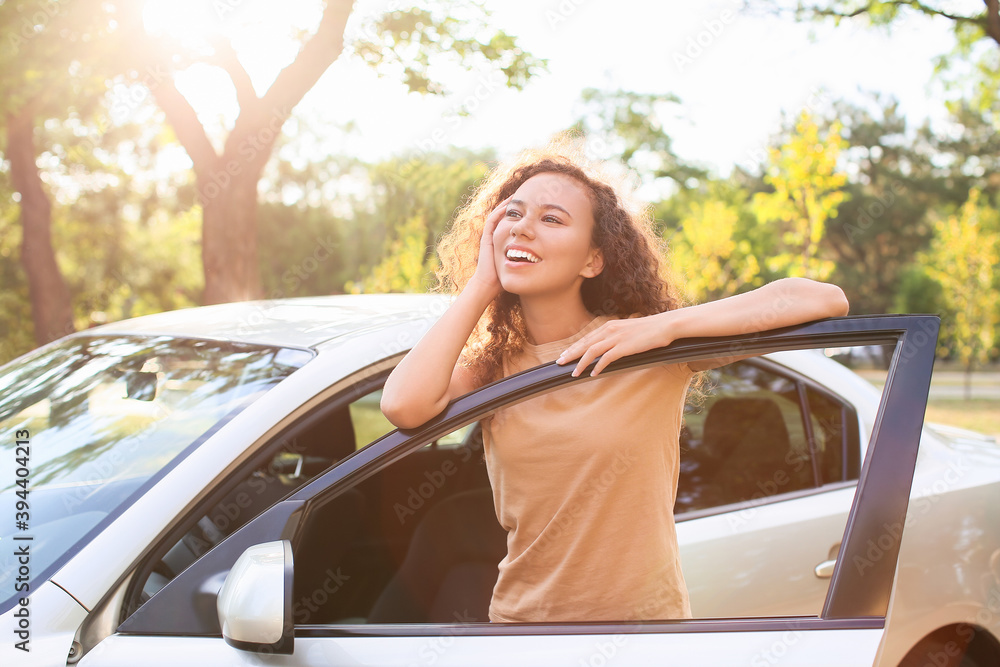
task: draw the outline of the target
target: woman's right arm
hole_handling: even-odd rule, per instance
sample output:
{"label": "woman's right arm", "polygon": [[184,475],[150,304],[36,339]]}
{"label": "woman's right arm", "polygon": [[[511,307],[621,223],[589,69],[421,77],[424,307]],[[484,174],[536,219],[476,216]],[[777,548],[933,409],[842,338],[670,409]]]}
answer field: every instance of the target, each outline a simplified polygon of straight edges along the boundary
{"label": "woman's right arm", "polygon": [[484,311],[501,291],[493,253],[493,230],[506,211],[507,199],[492,211],[485,222],[476,271],[472,278],[449,308],[395,368],[386,381],[381,400],[381,408],[387,419],[399,428],[415,428],[440,413],[451,400],[476,388],[475,380],[470,370],[458,363],[462,350]]}

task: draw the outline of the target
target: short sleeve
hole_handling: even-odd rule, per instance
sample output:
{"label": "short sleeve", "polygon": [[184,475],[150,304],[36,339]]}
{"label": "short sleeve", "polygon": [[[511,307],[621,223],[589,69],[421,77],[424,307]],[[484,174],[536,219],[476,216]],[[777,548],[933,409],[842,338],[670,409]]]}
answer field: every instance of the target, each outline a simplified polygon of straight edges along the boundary
{"label": "short sleeve", "polygon": [[664,366],[670,373],[679,379],[686,381],[692,377],[695,372],[686,361],[680,363],[668,364]]}

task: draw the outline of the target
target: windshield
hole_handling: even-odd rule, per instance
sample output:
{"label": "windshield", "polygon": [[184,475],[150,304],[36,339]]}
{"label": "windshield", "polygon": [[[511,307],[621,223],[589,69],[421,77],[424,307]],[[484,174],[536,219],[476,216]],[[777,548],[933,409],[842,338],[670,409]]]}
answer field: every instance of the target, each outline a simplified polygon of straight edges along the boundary
{"label": "windshield", "polygon": [[[82,547],[89,532],[105,519],[121,513],[145,490],[154,475],[162,474],[226,418],[244,407],[313,357],[308,351],[227,342],[173,338],[105,335],[72,338],[41,349],[0,369],[0,432],[3,438],[4,470],[12,471],[0,480],[0,536],[0,543],[30,547],[30,580],[41,581],[70,554]],[[19,568],[12,548],[0,552],[0,591],[14,596],[0,604],[0,609],[35,589],[16,586]]]}

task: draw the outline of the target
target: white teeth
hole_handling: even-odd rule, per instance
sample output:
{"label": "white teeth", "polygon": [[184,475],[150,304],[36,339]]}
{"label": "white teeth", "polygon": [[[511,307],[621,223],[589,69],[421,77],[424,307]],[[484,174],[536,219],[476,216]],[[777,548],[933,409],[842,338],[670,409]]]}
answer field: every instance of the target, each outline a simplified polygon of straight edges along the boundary
{"label": "white teeth", "polygon": [[506,252],[506,257],[509,259],[513,259],[518,258],[527,260],[533,263],[539,262],[540,258],[529,252],[522,250],[510,248]]}

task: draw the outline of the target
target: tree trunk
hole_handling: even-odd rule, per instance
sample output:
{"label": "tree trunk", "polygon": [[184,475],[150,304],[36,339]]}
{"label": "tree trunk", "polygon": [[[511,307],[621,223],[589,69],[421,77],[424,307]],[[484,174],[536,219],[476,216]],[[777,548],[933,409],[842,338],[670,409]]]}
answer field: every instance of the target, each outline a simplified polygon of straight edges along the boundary
{"label": "tree trunk", "polygon": [[203,207],[202,252],[205,287],[202,303],[212,304],[261,298],[257,237],[257,188],[259,173],[249,171],[231,175],[224,171],[219,170],[197,178],[197,185]]}
{"label": "tree trunk", "polygon": [[29,109],[24,109],[7,119],[7,152],[14,189],[20,194],[20,216],[22,227],[21,260],[27,275],[35,339],[39,346],[75,331],[69,292],[57,263],[51,239],[51,204],[43,188],[36,161],[33,116]]}

